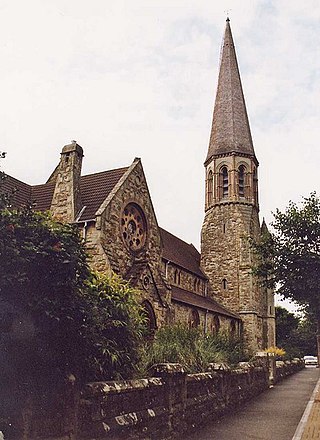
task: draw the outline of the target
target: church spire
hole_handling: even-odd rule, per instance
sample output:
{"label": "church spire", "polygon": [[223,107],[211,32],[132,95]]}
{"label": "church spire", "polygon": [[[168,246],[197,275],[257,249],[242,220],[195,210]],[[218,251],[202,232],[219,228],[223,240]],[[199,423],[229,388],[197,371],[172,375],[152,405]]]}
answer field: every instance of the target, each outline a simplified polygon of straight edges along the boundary
{"label": "church spire", "polygon": [[212,158],[221,155],[235,153],[255,157],[251,134],[241,82],[233,39],[231,31],[229,18],[227,18],[223,44],[221,53],[220,68],[217,91],[214,109],[212,127],[207,157],[206,162]]}

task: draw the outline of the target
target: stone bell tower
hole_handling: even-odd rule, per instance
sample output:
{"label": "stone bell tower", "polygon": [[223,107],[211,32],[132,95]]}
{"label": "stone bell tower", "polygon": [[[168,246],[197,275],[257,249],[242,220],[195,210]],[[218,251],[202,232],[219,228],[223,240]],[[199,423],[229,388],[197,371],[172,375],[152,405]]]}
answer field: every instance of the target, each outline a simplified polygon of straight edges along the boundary
{"label": "stone bell tower", "polygon": [[[206,188],[205,195],[205,215],[201,235],[201,265],[208,277],[213,290],[211,294],[223,305],[239,315],[243,322],[243,335],[248,348],[253,351],[261,349],[274,344],[274,330],[272,337],[269,327],[274,327],[274,313],[273,301],[252,273],[254,258],[249,242],[250,237],[257,240],[260,234],[258,192],[258,163],[254,150],[246,108],[229,19],[227,19],[221,55],[219,76],[208,152],[205,162]],[[273,325],[267,324],[270,318]]]}

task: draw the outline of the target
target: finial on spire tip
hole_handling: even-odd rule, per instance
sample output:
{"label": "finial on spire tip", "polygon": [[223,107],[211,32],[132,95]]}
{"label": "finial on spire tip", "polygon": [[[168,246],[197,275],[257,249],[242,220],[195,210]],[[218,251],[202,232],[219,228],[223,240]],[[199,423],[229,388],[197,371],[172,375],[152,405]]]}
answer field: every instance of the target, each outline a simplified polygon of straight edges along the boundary
{"label": "finial on spire tip", "polygon": [[226,21],[226,22],[230,22],[230,19],[228,15]]}

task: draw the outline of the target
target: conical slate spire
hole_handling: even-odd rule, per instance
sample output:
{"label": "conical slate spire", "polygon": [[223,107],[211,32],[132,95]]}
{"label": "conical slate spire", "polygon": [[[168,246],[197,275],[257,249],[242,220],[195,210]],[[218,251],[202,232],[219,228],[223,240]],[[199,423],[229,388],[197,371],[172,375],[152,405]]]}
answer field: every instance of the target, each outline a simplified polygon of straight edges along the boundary
{"label": "conical slate spire", "polygon": [[207,162],[211,157],[234,152],[251,156],[255,156],[249,124],[243,92],[231,30],[229,17],[227,18],[222,50],[221,55],[220,68],[217,91],[214,109],[212,127],[207,158]]}

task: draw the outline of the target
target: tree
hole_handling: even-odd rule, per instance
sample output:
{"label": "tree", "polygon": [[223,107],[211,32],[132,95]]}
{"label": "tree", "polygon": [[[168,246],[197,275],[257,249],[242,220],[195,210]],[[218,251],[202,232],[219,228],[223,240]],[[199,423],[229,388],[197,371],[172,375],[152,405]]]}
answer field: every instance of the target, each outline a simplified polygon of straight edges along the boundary
{"label": "tree", "polygon": [[277,209],[272,226],[274,231],[265,233],[259,243],[255,243],[254,247],[260,257],[260,262],[255,269],[255,273],[270,287],[276,287],[277,292],[284,297],[295,301],[314,316],[317,324],[317,334],[318,356],[320,361],[320,251],[320,201],[315,192],[308,197],[303,199],[300,205],[290,202],[284,213]]}
{"label": "tree", "polygon": [[286,354],[289,358],[298,357],[302,357],[303,355],[316,353],[317,348],[316,345],[316,330],[314,320],[312,316],[306,314],[302,317],[299,317],[290,312],[286,309],[278,306],[276,309],[276,325],[277,333],[276,342],[277,346],[285,350]]}

